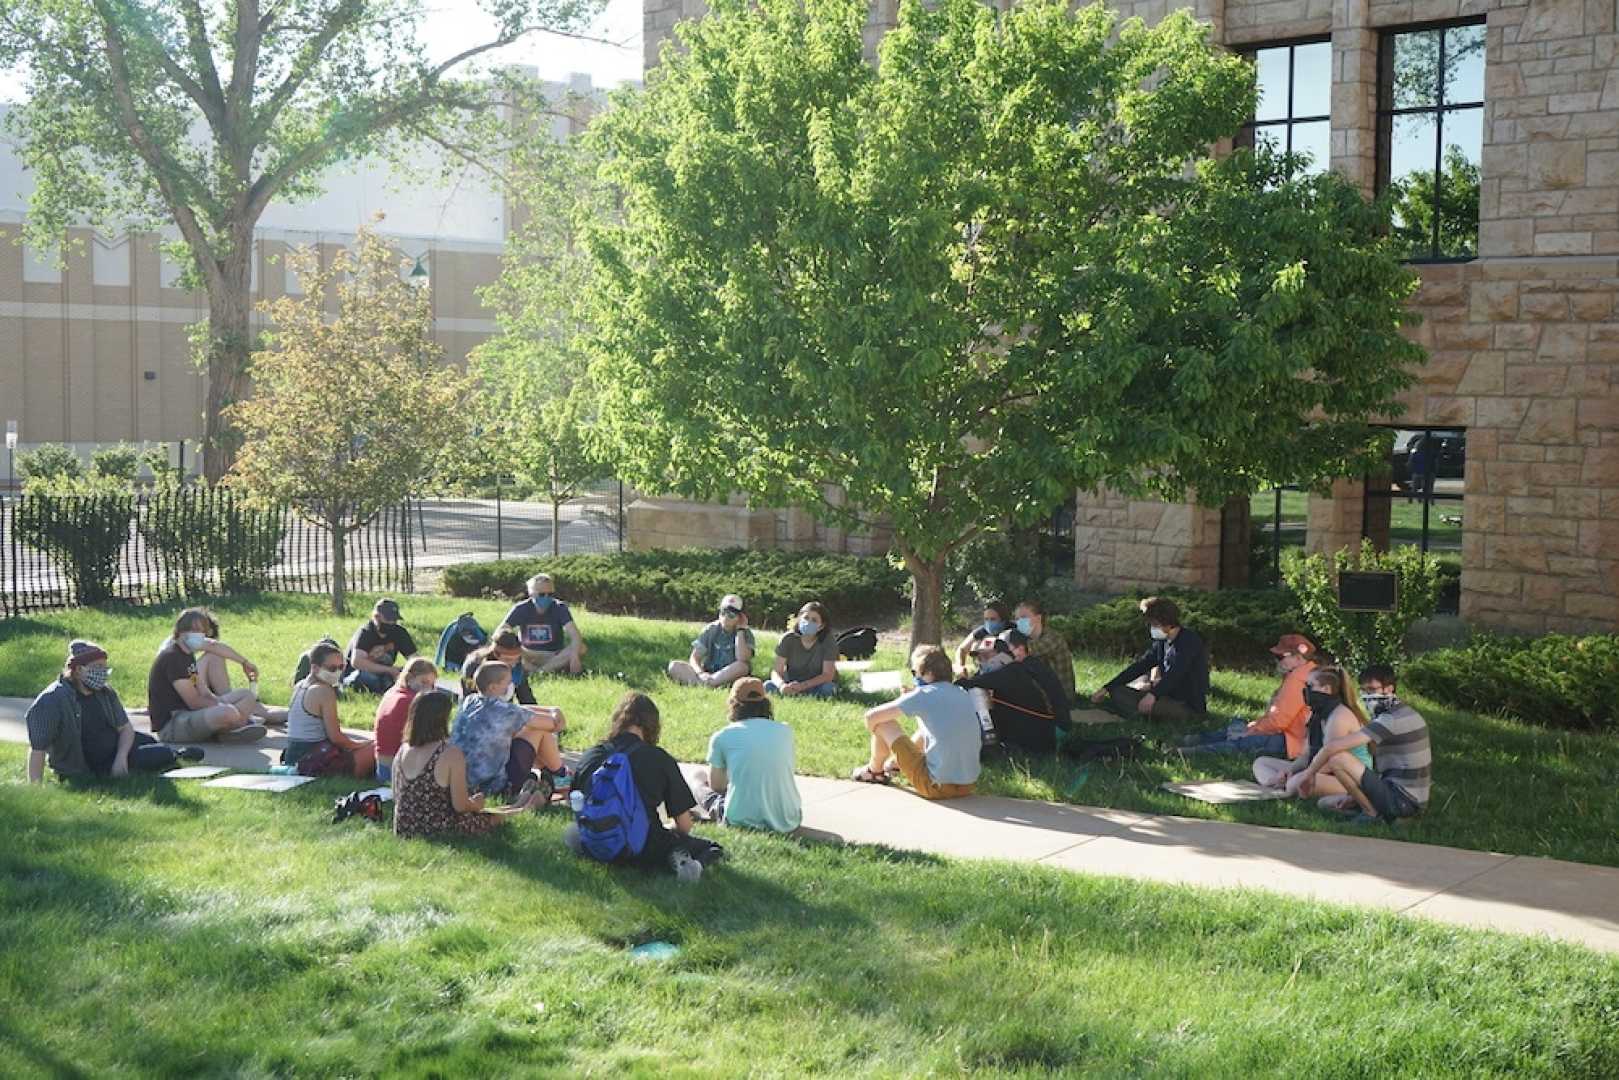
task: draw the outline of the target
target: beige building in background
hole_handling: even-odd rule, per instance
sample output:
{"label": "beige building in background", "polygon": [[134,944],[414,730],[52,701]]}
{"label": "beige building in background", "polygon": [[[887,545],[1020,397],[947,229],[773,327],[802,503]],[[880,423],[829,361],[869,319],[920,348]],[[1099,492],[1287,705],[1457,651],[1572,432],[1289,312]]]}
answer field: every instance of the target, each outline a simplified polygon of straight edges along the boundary
{"label": "beige building in background", "polygon": [[[1437,29],[1447,43],[1467,41],[1483,25],[1483,71],[1457,73],[1460,107],[1436,101],[1433,109],[1480,169],[1477,250],[1418,265],[1423,285],[1414,303],[1425,321],[1414,333],[1430,354],[1394,425],[1465,430],[1466,455],[1461,507],[1461,614],[1476,624],[1521,631],[1619,631],[1619,220],[1619,39],[1615,0],[1379,0],[1139,0],[1115,5],[1151,23],[1180,7],[1192,7],[1226,48],[1297,56],[1296,45],[1316,46],[1329,65],[1317,108],[1287,111],[1281,130],[1371,194],[1408,169],[1420,134],[1406,110],[1430,102],[1391,92],[1394,49],[1412,47],[1415,32]],[[1119,592],[1176,585],[1210,589],[1245,581],[1249,527],[1246,504],[1221,510],[1105,497],[1081,497],[1076,505],[1075,576],[1086,588]],[[1310,498],[1307,547],[1322,551],[1387,536],[1386,501],[1367,498],[1362,479],[1344,479],[1327,498]],[[676,22],[703,14],[702,0],[645,0],[645,50],[650,67]],[[897,0],[876,0],[866,29],[868,47],[897,22]]]}
{"label": "beige building in background", "polygon": [[[186,465],[196,473],[195,443],[202,435],[207,379],[191,360],[188,328],[207,317],[206,297],[179,287],[180,267],[159,252],[162,236],[151,233],[125,235],[75,228],[61,268],[52,254],[33,251],[18,243],[32,182],[10,146],[0,146],[0,422],[17,421],[20,450],[43,443],[66,443],[86,455],[97,446],[118,442],[187,444]],[[438,184],[440,157],[425,148],[418,157],[431,184],[397,174],[381,161],[334,171],[320,196],[304,203],[271,205],[256,232],[252,267],[254,300],[271,300],[300,290],[282,257],[292,247],[315,246],[326,263],[352,239],[355,229],[381,211],[385,216],[378,229],[429,273],[437,337],[450,363],[462,363],[472,348],[498,330],[492,314],[479,300],[478,290],[498,277],[506,238],[520,210],[474,171]],[[576,133],[605,98],[586,75],[546,86],[552,100],[575,102],[549,121],[554,137]]]}

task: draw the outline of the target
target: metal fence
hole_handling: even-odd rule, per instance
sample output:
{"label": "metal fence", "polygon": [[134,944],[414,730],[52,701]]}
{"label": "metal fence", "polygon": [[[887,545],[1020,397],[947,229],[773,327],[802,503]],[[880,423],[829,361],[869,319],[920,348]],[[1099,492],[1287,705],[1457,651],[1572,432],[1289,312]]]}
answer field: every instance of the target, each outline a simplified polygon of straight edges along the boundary
{"label": "metal fence", "polygon": [[444,497],[425,498],[414,502],[416,558],[418,567],[431,568],[462,562],[557,554],[606,553],[623,551],[625,490],[616,480],[597,484],[555,507],[548,502],[508,498],[506,488],[495,485],[484,498]]}
{"label": "metal fence", "polygon": [[[0,500],[0,614],[5,617],[86,604],[161,604],[200,596],[262,591],[325,593],[332,585],[332,537],[287,507],[254,511],[226,489],[189,487],[176,490],[122,495],[31,495]],[[345,547],[347,587],[360,592],[409,591],[415,572],[415,513],[403,504],[387,510],[348,537]]]}

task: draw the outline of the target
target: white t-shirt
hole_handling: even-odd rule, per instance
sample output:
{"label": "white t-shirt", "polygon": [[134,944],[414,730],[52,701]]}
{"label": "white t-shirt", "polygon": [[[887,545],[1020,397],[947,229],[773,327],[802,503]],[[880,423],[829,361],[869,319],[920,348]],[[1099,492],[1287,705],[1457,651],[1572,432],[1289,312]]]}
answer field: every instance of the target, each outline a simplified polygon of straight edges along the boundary
{"label": "white t-shirt", "polygon": [[951,683],[932,683],[917,688],[899,698],[896,703],[902,712],[918,720],[917,746],[924,753],[928,771],[936,783],[968,785],[976,783],[980,770],[981,728],[972,699],[967,691]]}

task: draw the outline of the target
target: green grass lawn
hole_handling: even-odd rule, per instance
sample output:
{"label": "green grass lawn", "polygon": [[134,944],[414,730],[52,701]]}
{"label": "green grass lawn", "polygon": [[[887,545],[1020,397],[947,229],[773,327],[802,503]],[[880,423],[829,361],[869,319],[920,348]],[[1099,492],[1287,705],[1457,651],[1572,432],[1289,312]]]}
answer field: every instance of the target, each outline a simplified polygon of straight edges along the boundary
{"label": "green grass lawn", "polygon": [[[1542,730],[1499,718],[1443,709],[1417,698],[1432,727],[1436,753],[1436,787],[1430,812],[1396,832],[1406,840],[1619,866],[1619,800],[1612,796],[1612,778],[1619,773],[1619,740],[1605,736]],[[571,718],[564,748],[582,749],[602,735],[612,706],[627,686],[651,692],[664,712],[664,744],[682,760],[702,760],[709,736],[725,722],[723,696],[709,689],[674,687],[662,674],[667,659],[685,655],[697,626],[601,615],[580,609],[576,616],[592,647],[587,663],[597,676],[548,680],[538,688],[541,702],[564,706]],[[1207,806],[1159,790],[1165,780],[1249,776],[1247,759],[1204,755],[1187,759],[1170,749],[1121,765],[1079,766],[1063,760],[1002,759],[988,765],[980,789],[989,793],[1322,831],[1355,831],[1307,804],[1276,802],[1226,807]],[[131,704],[144,700],[146,667],[172,622],[172,609],[133,611],[80,610],[0,622],[0,695],[32,696],[55,675],[70,636],[93,637],[112,651],[115,686]],[[225,639],[262,666],[266,697],[285,704],[291,668],[302,649],[327,632],[345,643],[360,617],[342,620],[323,613],[319,598],[273,595],[220,602]],[[778,715],[796,728],[800,772],[844,777],[866,754],[862,710],[876,700],[852,694],[840,701],[780,701]],[[490,629],[506,611],[506,604],[412,596],[404,599],[406,621],[424,648],[432,648],[440,628],[469,606]],[[1274,688],[1275,677],[1216,672],[1210,710],[1218,715],[1258,713]],[[1081,687],[1097,685],[1121,666],[1116,660],[1086,656],[1075,661]],[[345,724],[369,728],[376,699],[350,696],[341,706]],[[1137,726],[1173,746],[1185,729]],[[902,667],[900,650],[887,649],[877,655],[878,667]],[[1133,730],[1122,724],[1096,729],[1099,737]],[[761,652],[773,652],[776,635],[761,634]],[[370,600],[359,599],[357,610],[369,611]]]}
{"label": "green grass lawn", "polygon": [[[1440,500],[1432,503],[1429,513],[1429,550],[1440,556],[1461,552],[1462,526],[1444,522],[1444,516],[1461,516],[1463,503],[1453,500]],[[1409,500],[1397,491],[1390,499],[1390,540],[1397,544],[1420,544],[1422,531],[1422,504]],[[1283,491],[1281,515],[1283,546],[1303,546],[1305,539],[1308,511],[1308,494],[1300,491]],[[1251,496],[1250,509],[1255,529],[1268,529],[1276,514],[1274,491],[1262,491]]]}
{"label": "green grass lawn", "polygon": [[[500,834],[461,844],[398,840],[377,825],[324,820],[339,783],[328,780],[276,797],[139,778],[100,787],[0,785],[0,812],[10,824],[0,860],[0,1076],[947,1075],[1399,1076],[1506,1075],[1595,1078],[1619,1075],[1619,960],[1564,946],[1258,894],[1202,892],[991,863],[968,863],[725,832],[733,858],[696,884],[585,863],[562,848],[560,815],[517,819]],[[679,945],[675,960],[637,964],[627,947],[656,938]],[[291,617],[297,603],[231,606],[230,619]],[[0,774],[20,777],[24,748],[0,746]],[[15,680],[19,639],[12,630],[3,652]],[[113,639],[114,620],[94,616],[95,632]],[[590,619],[606,650],[609,622]]]}

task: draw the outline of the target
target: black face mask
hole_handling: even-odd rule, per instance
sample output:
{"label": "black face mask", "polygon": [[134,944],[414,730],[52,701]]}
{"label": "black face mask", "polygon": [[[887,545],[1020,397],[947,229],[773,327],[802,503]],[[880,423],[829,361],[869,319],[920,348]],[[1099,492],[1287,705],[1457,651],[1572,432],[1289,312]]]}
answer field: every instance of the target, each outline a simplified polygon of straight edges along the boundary
{"label": "black face mask", "polygon": [[1321,713],[1329,712],[1340,703],[1336,695],[1308,688],[1304,692],[1305,702],[1312,712]]}

